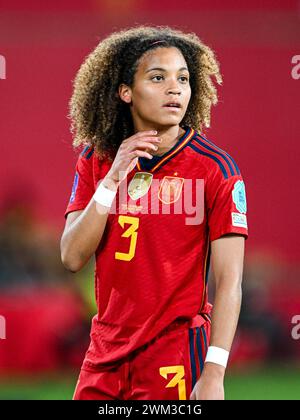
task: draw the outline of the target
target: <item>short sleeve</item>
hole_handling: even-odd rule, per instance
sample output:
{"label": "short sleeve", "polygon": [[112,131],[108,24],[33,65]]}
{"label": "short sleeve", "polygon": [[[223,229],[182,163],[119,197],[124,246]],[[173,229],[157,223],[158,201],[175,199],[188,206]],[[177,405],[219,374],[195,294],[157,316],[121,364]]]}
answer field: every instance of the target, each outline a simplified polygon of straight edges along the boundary
{"label": "short sleeve", "polygon": [[241,234],[247,239],[248,235],[247,214],[247,207],[245,185],[241,175],[236,175],[222,180],[216,184],[214,183],[210,186],[209,197],[208,215],[209,237],[211,241],[212,241],[226,234],[232,233]]}
{"label": "short sleeve", "polygon": [[87,146],[80,155],[76,165],[75,172],[71,194],[64,216],[66,217],[68,213],[79,210],[83,210],[87,205],[91,199],[95,191],[93,176],[93,148]]}

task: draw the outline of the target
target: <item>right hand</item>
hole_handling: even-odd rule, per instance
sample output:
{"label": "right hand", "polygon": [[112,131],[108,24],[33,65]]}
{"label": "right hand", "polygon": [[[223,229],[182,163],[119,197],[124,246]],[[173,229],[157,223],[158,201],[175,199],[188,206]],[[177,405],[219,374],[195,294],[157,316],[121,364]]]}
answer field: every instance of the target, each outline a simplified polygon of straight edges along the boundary
{"label": "right hand", "polygon": [[110,181],[113,181],[116,185],[120,183],[133,169],[135,167],[139,157],[145,157],[151,160],[153,156],[148,152],[152,151],[156,151],[162,139],[154,136],[158,133],[155,131],[141,131],[126,139],[122,142],[120,146],[110,169],[105,178]]}

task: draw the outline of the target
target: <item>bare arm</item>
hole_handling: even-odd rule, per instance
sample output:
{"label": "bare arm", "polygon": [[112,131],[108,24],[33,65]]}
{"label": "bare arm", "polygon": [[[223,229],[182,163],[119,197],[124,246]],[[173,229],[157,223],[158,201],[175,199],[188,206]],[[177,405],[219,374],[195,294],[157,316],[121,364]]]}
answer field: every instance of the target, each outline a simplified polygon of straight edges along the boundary
{"label": "bare arm", "polygon": [[[211,334],[210,345],[222,348],[228,351],[230,351],[233,340],[236,330],[239,316],[242,296],[241,289],[244,253],[244,237],[240,235],[227,235],[211,242],[211,248],[212,266],[216,283],[215,301],[212,316]],[[196,384],[191,395],[191,399],[224,399],[224,388],[223,384],[225,369],[223,366],[214,363],[206,362],[201,377]]]}
{"label": "bare arm", "polygon": [[[95,252],[102,238],[110,209],[99,204],[92,198],[87,206],[84,210],[75,211],[68,214],[63,234],[61,238],[61,258],[64,265],[67,269],[73,272],[79,271],[87,262]],[[116,190],[118,188],[118,184],[108,179],[104,179],[103,182],[105,186],[112,190]]]}
{"label": "bare arm", "polygon": [[[73,272],[79,271],[87,262],[95,252],[102,238],[105,228],[110,208],[101,205],[92,198],[86,208],[83,210],[73,212],[68,215],[64,231],[61,240],[61,258],[64,265],[67,269]],[[109,171],[101,183],[110,190],[117,191],[121,182],[134,167],[138,157],[145,157],[151,160],[152,156],[148,151],[157,151],[157,145],[161,140],[155,136],[156,132],[150,131],[146,131],[138,133],[123,141],[118,150],[117,154]]]}

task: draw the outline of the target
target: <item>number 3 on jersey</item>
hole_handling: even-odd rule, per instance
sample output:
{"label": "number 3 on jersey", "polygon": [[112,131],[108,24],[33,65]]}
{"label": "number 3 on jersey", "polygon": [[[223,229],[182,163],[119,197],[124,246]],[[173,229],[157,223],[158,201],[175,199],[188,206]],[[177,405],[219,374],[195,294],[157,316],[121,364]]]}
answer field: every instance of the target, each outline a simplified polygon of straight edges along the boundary
{"label": "number 3 on jersey", "polygon": [[115,259],[123,260],[124,261],[128,261],[132,260],[135,254],[137,239],[137,232],[136,232],[139,226],[139,218],[130,216],[120,215],[118,219],[119,224],[120,224],[123,229],[125,224],[129,224],[130,225],[125,231],[122,235],[122,237],[126,238],[130,238],[130,242],[129,249],[128,253],[116,252],[115,253]]}

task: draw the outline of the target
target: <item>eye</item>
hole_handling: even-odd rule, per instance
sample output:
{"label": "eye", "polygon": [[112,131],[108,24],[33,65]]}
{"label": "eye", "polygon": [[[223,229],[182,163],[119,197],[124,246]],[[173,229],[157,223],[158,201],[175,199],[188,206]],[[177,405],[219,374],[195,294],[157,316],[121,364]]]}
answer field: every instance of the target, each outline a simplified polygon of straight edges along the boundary
{"label": "eye", "polygon": [[150,79],[155,81],[159,81],[163,80],[163,76],[161,75],[158,75],[154,76]]}
{"label": "eye", "polygon": [[180,76],[179,78],[181,82],[188,82],[188,80],[189,80],[187,76]]}

